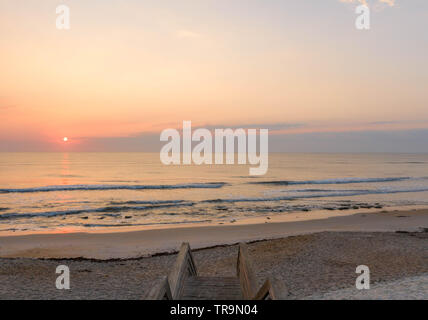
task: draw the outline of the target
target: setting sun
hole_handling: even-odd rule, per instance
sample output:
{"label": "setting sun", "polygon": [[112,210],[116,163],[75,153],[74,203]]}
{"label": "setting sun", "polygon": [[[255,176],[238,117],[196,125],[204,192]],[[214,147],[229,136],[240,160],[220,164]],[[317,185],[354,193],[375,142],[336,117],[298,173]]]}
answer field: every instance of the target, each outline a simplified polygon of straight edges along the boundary
{"label": "setting sun", "polygon": [[68,140],[67,136],[66,138],[65,136],[63,139],[64,142],[67,142]]}

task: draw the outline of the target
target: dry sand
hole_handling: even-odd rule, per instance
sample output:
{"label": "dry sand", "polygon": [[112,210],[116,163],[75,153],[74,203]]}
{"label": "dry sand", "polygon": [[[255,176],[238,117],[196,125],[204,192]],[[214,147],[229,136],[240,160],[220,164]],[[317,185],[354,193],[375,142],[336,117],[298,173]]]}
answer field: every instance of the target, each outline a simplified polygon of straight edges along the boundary
{"label": "dry sand", "polygon": [[[428,233],[424,232],[415,233],[365,232],[325,232],[309,235],[294,236],[282,239],[262,241],[249,244],[249,250],[260,285],[266,277],[271,277],[277,281],[283,281],[290,293],[289,299],[301,299],[314,294],[317,298],[329,292],[354,286],[357,275],[355,271],[356,266],[363,264],[370,267],[372,285],[414,276],[428,275]],[[128,260],[105,261],[81,260],[48,260],[21,258],[17,259],[0,259],[0,299],[142,299],[159,278],[169,273],[177,254],[166,255]],[[199,274],[208,275],[235,276],[236,272],[237,245],[198,250],[193,253]],[[55,289],[55,268],[61,264],[69,266],[71,274],[71,290],[65,291]],[[428,292],[420,292],[419,295],[428,300]],[[344,298],[343,294],[335,297]]]}
{"label": "dry sand", "polygon": [[328,292],[323,294],[313,295],[303,298],[309,300],[428,300],[428,274],[419,276],[409,277],[397,280],[389,281],[382,283],[377,283],[373,285],[367,290],[358,290],[354,287]]}
{"label": "dry sand", "polygon": [[[217,247],[195,250],[193,255],[200,275],[236,276],[237,245],[223,245],[240,241],[251,241],[266,238],[278,239],[250,242],[249,249],[260,285],[267,277],[283,282],[288,289],[290,299],[317,298],[351,298],[355,296],[356,267],[363,264],[370,267],[372,286],[386,285],[377,291],[386,298],[401,283],[400,291],[401,297],[412,296],[428,300],[428,292],[418,292],[427,288],[416,281],[428,275],[428,210],[415,211],[360,214],[294,222],[272,222],[265,224],[219,226],[150,230],[121,233],[33,235],[0,238],[0,299],[142,299],[161,277],[168,274],[176,258],[176,254],[163,254],[150,257],[141,257],[146,254],[177,249],[181,241],[190,241],[192,248],[210,245],[223,244]],[[61,264],[69,266],[71,273],[71,291],[57,290],[55,286],[55,268]],[[80,256],[108,259],[104,260],[76,258],[67,260],[63,258]],[[40,256],[62,257],[60,259],[33,259]]]}

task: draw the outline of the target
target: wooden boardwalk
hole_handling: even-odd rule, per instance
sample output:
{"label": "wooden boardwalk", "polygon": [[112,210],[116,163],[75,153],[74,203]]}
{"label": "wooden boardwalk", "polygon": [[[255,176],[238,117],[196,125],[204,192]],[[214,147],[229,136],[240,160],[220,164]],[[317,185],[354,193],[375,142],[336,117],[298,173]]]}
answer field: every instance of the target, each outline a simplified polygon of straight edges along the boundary
{"label": "wooden boardwalk", "polygon": [[248,255],[247,245],[243,243],[239,243],[239,250],[237,260],[237,277],[208,277],[198,276],[196,266],[188,243],[183,243],[174,266],[169,275],[164,277],[150,292],[146,298],[150,300],[253,300],[285,299],[288,291],[278,282],[274,283],[268,278],[261,287],[257,289],[257,282],[251,261]]}
{"label": "wooden boardwalk", "polygon": [[243,298],[239,281],[236,277],[206,277],[194,276],[186,279],[181,298],[183,300],[239,300]]}

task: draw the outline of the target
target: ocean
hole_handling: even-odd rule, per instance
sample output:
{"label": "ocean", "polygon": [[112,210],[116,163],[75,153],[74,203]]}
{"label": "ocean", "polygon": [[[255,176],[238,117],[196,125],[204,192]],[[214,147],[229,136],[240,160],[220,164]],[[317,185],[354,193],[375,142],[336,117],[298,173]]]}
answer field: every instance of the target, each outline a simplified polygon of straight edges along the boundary
{"label": "ocean", "polygon": [[75,232],[105,229],[117,231],[125,227],[210,223],[219,224],[254,217],[268,217],[303,212],[309,215],[314,211],[353,210],[357,212],[370,209],[409,208],[428,205],[428,154],[289,154],[273,153],[269,155],[269,170],[265,176],[248,176],[248,165],[193,165],[167,166],[162,164],[157,153],[0,153],[0,234],[26,232]]}

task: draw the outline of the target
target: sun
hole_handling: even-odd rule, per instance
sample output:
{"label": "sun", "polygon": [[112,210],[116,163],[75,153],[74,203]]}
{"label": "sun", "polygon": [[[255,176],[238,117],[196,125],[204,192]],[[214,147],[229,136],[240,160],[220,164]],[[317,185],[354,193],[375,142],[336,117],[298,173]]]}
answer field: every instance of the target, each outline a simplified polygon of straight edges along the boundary
{"label": "sun", "polygon": [[65,142],[69,141],[68,140],[68,137],[64,137],[63,140]]}

